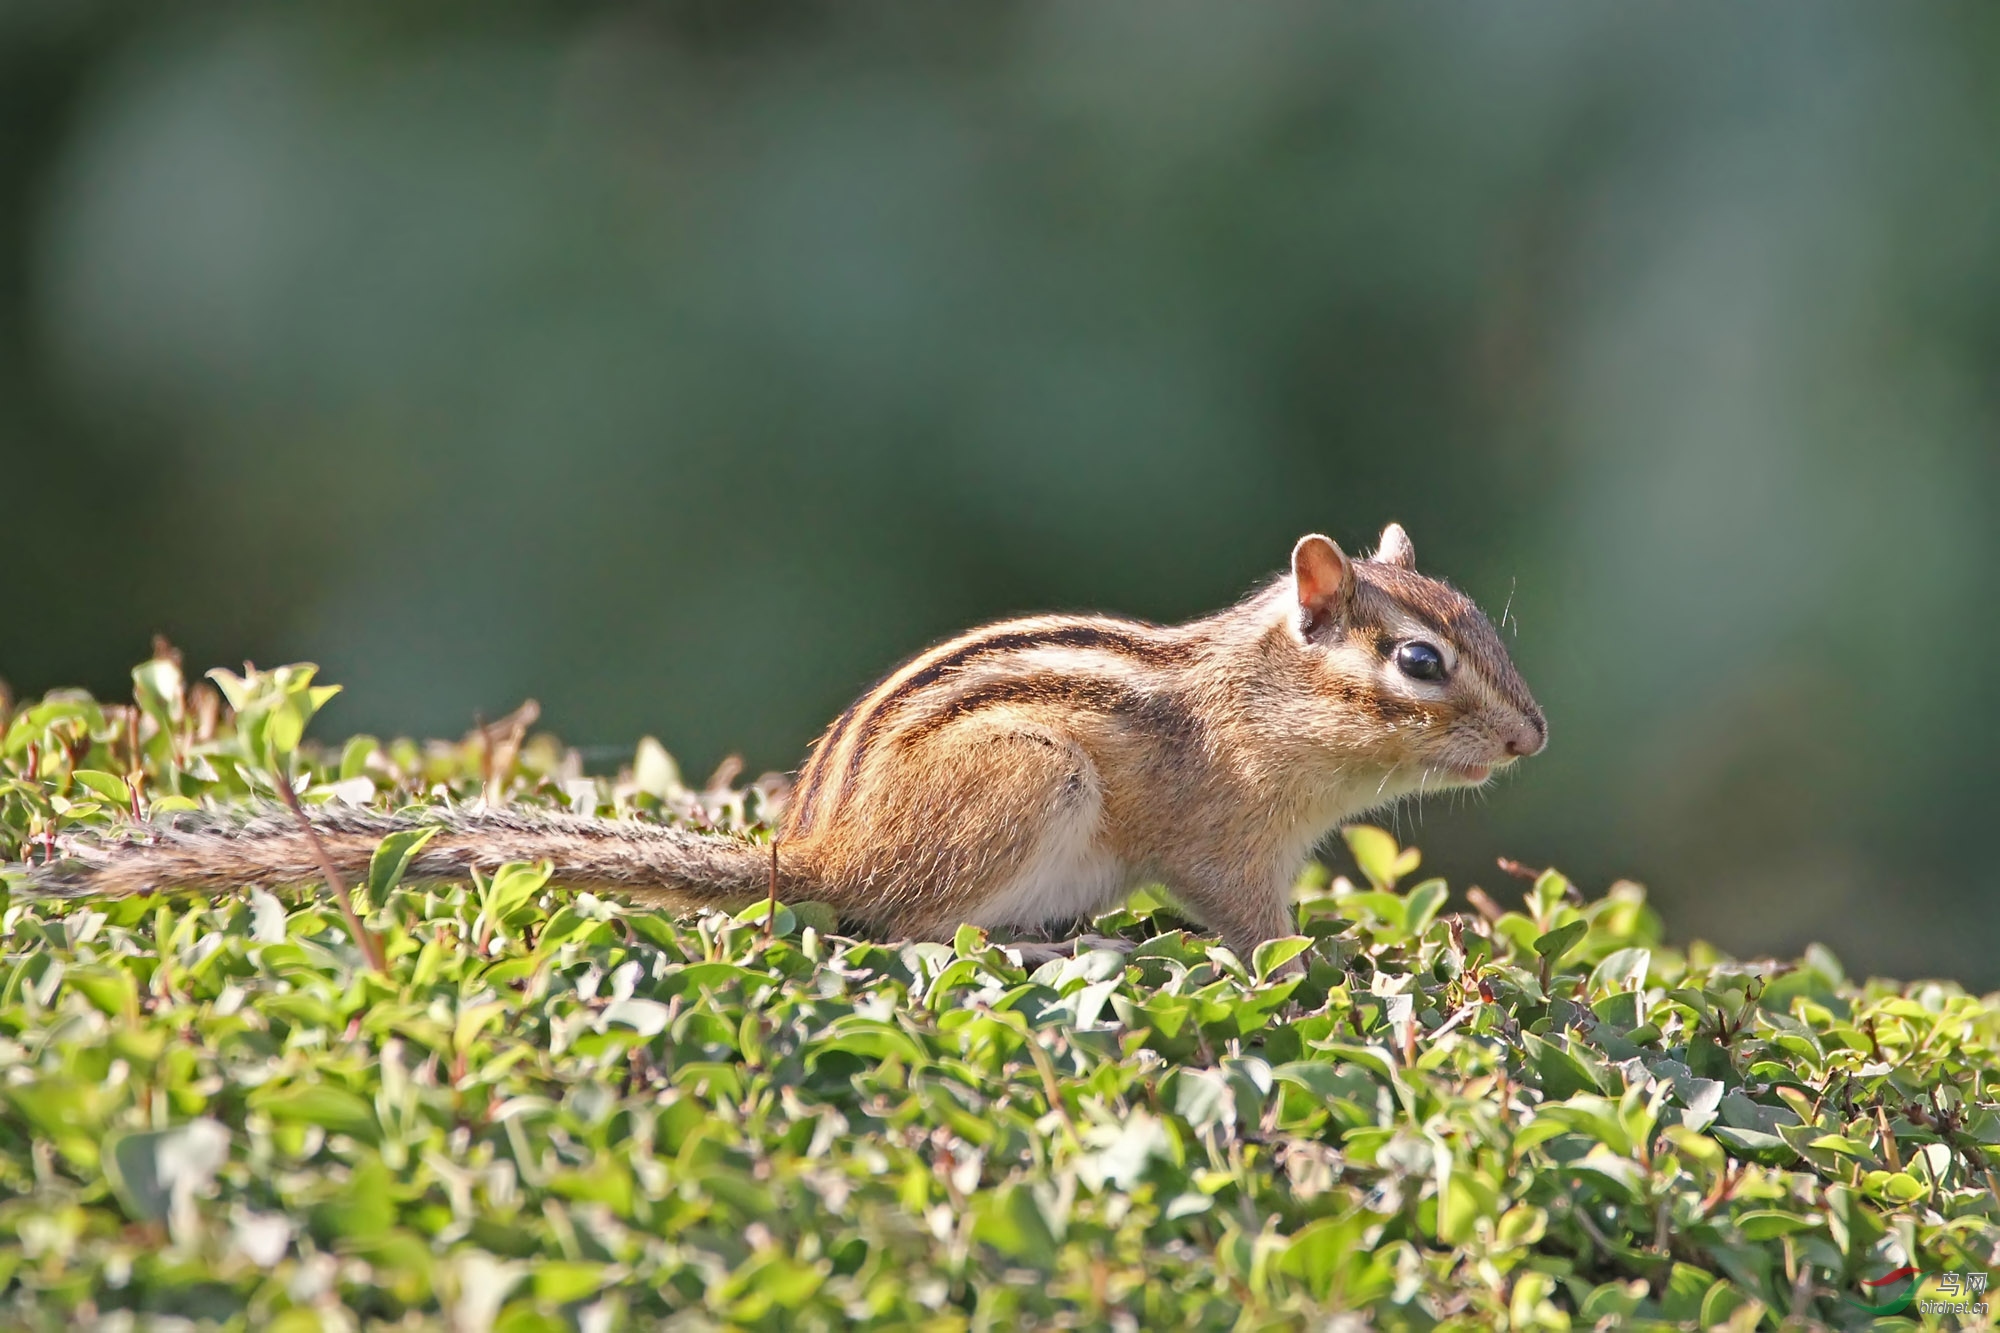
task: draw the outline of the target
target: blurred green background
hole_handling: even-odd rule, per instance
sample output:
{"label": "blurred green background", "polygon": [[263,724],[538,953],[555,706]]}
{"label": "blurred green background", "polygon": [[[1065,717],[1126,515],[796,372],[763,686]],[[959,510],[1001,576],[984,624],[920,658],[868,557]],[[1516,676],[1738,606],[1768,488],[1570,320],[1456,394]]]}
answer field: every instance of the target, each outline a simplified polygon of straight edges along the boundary
{"label": "blurred green background", "polygon": [[0,0],[0,478],[6,514],[0,671],[22,693],[75,683],[115,696],[159,630],[199,665],[313,659],[348,689],[321,728],[454,734],[533,695],[559,735],[595,747],[657,733],[696,775],[736,749],[756,768],[791,768],[824,721],[894,660],[971,622],[1020,610],[1089,607],[1174,619],[1216,608],[1277,567],[1302,530],[1364,548],[1387,518],[1410,527],[1423,564],[1518,620],[1517,661],[1552,719],[1552,748],[1489,794],[1400,815],[1435,867],[1500,891],[1493,855],[1648,882],[1675,928],[1748,952],[1825,938],[1856,968],[2000,983],[1994,896],[1996,440],[2000,419],[2000,15],[1992,6],[994,4],[173,5]]}

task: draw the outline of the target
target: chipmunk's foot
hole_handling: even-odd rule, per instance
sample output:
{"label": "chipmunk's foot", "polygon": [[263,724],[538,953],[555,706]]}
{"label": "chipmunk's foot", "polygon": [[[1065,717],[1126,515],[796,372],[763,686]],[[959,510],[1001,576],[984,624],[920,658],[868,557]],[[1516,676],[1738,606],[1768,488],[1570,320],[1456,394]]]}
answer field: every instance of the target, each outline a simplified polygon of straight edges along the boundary
{"label": "chipmunk's foot", "polygon": [[1070,958],[1099,949],[1105,949],[1128,954],[1135,946],[1135,941],[1093,934],[1084,934],[1068,940],[1044,943],[1030,942],[1013,942],[1000,947],[1019,956],[1023,966],[1032,969],[1051,961]]}

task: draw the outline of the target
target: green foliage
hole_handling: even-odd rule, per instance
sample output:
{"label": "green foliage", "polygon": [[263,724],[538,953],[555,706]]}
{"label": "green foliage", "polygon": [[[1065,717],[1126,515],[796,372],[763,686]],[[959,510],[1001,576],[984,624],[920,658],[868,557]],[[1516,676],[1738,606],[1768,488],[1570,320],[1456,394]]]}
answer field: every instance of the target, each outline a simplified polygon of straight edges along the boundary
{"label": "green foliage", "polygon": [[[52,904],[14,894],[0,926],[0,1321],[54,1329],[93,1312],[167,1312],[214,1327],[610,1328],[681,1318],[696,1327],[1286,1327],[1347,1309],[1384,1328],[1776,1327],[1785,1316],[1870,1328],[1859,1282],[1910,1263],[1930,1276],[1992,1267],[2000,1206],[1988,1158],[2000,1136],[1992,1067],[2000,1004],[1942,985],[1852,984],[1823,950],[1785,966],[1672,948],[1635,885],[1587,902],[1559,873],[1540,873],[1516,913],[1448,914],[1438,880],[1398,889],[1420,860],[1375,828],[1349,833],[1367,888],[1319,874],[1299,886],[1300,933],[1242,960],[1185,929],[1145,893],[1096,925],[1131,945],[1024,967],[1017,951],[967,927],[950,943],[888,944],[837,937],[817,904],[683,921],[564,890],[527,865],[464,885],[416,887],[401,880],[419,838],[386,839],[359,896],[390,965],[375,974],[334,911],[261,893]],[[317,693],[309,668],[225,681],[248,717],[206,704],[161,660],[140,668],[137,709],[58,695],[5,720],[0,822],[12,858],[145,812],[254,797],[272,766],[291,766],[307,800],[503,799],[752,830],[766,810],[756,791],[689,791],[655,744],[618,778],[586,778],[554,742],[478,733],[460,745],[300,745]],[[1306,974],[1262,980],[1296,956]]]}

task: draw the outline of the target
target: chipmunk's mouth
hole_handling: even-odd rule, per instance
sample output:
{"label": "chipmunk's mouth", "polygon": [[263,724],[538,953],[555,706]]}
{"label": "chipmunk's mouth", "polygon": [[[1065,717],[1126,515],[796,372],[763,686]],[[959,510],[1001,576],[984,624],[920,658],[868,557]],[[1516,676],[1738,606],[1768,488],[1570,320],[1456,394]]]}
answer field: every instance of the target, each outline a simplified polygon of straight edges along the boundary
{"label": "chipmunk's mouth", "polygon": [[1479,785],[1485,783],[1499,770],[1512,764],[1514,760],[1512,755],[1506,757],[1484,762],[1451,762],[1444,765],[1446,771],[1458,782],[1468,785]]}

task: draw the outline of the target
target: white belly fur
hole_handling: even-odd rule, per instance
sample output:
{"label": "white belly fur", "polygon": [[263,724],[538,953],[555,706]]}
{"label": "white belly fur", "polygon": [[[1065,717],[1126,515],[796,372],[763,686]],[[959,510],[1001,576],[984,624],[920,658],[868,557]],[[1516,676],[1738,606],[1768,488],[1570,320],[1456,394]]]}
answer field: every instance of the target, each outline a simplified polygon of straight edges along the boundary
{"label": "white belly fur", "polygon": [[1130,876],[1126,867],[1099,840],[1101,805],[1094,799],[1065,814],[1050,826],[1038,849],[1018,875],[972,909],[968,916],[969,923],[984,927],[1030,927],[1073,920],[1107,909],[1128,889]]}

